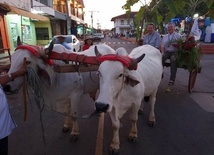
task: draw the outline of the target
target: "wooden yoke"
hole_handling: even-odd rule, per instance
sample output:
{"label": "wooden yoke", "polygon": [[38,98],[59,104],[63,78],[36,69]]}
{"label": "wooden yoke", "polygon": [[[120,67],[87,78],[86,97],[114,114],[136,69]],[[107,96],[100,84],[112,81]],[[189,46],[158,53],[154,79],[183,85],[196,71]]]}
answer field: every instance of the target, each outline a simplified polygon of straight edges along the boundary
{"label": "wooden yoke", "polygon": [[100,61],[99,63],[96,56],[92,56],[80,55],[73,53],[67,54],[69,53],[59,53],[52,51],[49,55],[49,59],[52,59],[66,61],[70,61],[82,63],[87,64],[95,65],[99,65],[100,63]]}
{"label": "wooden yoke", "polygon": [[49,59],[59,60],[66,61],[66,62],[71,61],[75,63],[73,64],[68,64],[61,66],[63,65],[55,65],[54,67],[54,71],[59,73],[74,72],[82,72],[97,71],[99,67],[100,62],[98,61],[96,56],[92,56],[80,55],[73,53],[67,54],[69,53],[60,53],[52,51],[49,55]]}

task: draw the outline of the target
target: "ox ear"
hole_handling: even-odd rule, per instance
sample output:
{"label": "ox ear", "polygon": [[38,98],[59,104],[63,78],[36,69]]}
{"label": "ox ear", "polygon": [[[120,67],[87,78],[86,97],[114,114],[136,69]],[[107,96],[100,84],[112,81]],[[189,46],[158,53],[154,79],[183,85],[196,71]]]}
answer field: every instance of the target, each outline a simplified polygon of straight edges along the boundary
{"label": "ox ear", "polygon": [[45,49],[45,54],[47,55],[52,52],[54,45],[55,39],[51,40],[51,41],[48,47],[46,48]]}
{"label": "ox ear", "polygon": [[125,79],[124,83],[133,87],[139,83],[140,83],[136,76],[134,75],[136,74],[131,73],[128,69],[128,71],[124,73],[125,77]]}
{"label": "ox ear", "polygon": [[52,69],[51,69],[49,65],[45,65],[44,63],[38,63],[39,69],[38,68],[38,73],[39,77],[49,85],[52,85],[51,72]]}

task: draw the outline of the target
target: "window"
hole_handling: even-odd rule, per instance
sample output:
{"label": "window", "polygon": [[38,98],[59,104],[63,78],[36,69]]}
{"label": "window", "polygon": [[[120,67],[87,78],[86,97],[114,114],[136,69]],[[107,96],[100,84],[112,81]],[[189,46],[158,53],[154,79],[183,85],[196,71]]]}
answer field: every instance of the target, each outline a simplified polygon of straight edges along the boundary
{"label": "window", "polygon": [[121,25],[124,25],[124,20],[121,20]]}
{"label": "window", "polygon": [[23,41],[27,41],[32,40],[31,32],[31,28],[30,25],[22,25],[22,29]]}
{"label": "window", "polygon": [[17,42],[18,32],[17,23],[10,23],[11,35],[12,35],[11,38],[12,36],[13,47],[16,47],[17,46]]}
{"label": "window", "polygon": [[48,28],[36,28],[36,32],[37,40],[49,40],[49,35]]}

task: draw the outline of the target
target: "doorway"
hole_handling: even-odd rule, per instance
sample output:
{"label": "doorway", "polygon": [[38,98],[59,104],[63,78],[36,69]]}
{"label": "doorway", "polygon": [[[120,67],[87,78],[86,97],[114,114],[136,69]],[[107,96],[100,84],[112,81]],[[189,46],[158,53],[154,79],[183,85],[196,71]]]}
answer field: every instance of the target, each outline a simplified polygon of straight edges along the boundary
{"label": "doorway", "polygon": [[10,46],[9,45],[7,31],[5,19],[3,14],[2,16],[0,13],[0,49],[5,48],[9,48]]}

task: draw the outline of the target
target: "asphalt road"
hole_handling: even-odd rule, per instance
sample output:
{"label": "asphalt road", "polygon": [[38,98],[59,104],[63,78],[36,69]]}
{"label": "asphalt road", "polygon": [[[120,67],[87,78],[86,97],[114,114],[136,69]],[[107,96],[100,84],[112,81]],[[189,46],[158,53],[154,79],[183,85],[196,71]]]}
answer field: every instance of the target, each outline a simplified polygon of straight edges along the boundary
{"label": "asphalt road", "polygon": [[[169,77],[169,68],[164,68],[164,77],[159,88],[155,108],[156,120],[156,124],[154,128],[148,127],[148,120],[149,106],[147,102],[143,114],[139,114],[138,127],[139,134],[137,141],[133,143],[129,143],[127,139],[130,129],[130,123],[128,117],[128,112],[121,120],[122,126],[120,130],[120,136],[121,146],[120,155],[213,155],[214,153],[214,92],[214,55],[206,55],[201,59],[202,68],[202,72],[198,74],[196,83],[192,93],[190,94],[187,89],[188,79],[188,71],[182,69],[178,69],[177,78],[174,86],[171,92],[167,92]],[[69,140],[69,133],[61,133],[64,116],[58,113],[45,108],[41,113],[33,102],[33,100],[28,100],[28,110],[27,121],[24,121],[23,102],[22,92],[20,91],[18,95],[8,96],[11,112],[18,126],[9,137],[9,155],[43,155],[47,154],[54,155],[108,155],[108,150],[112,137],[112,131],[110,118],[108,114],[104,114],[103,117],[92,117],[88,119],[79,119],[80,134],[80,138],[74,142]],[[136,45],[126,41],[113,38],[107,38],[101,42],[104,42],[115,49],[122,46],[131,51]],[[87,115],[93,112],[93,101],[86,95],[85,95],[80,106],[80,117]],[[101,149],[102,153],[96,153],[97,149]],[[105,119],[100,121],[100,118]]]}

